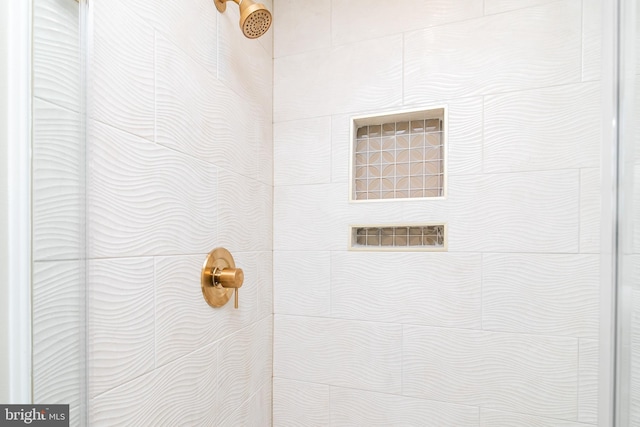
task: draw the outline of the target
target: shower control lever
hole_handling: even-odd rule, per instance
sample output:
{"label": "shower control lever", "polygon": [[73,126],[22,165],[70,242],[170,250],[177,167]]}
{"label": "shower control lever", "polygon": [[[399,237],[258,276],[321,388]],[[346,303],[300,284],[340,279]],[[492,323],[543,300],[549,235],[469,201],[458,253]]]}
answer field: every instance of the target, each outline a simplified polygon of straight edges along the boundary
{"label": "shower control lever", "polygon": [[215,286],[221,286],[225,288],[229,288],[234,289],[235,296],[234,301],[234,306],[237,310],[238,306],[238,289],[243,285],[244,275],[242,269],[238,268],[226,268],[222,269],[214,268],[213,279]]}
{"label": "shower control lever", "polygon": [[241,268],[235,268],[235,263],[229,251],[223,248],[216,248],[208,254],[203,265],[201,275],[201,287],[203,295],[208,304],[213,307],[220,307],[224,305],[229,301],[231,294],[235,292],[234,308],[238,309],[238,289],[242,286],[244,279],[244,274]]}

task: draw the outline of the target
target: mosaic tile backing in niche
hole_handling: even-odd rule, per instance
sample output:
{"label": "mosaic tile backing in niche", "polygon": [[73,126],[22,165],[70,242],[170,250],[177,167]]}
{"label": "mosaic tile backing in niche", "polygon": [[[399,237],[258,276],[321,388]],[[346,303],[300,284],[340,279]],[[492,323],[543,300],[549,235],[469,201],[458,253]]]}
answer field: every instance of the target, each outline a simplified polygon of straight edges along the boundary
{"label": "mosaic tile backing in niche", "polygon": [[445,233],[445,224],[437,224],[435,225],[412,225],[382,226],[356,226],[352,227],[352,249],[380,249],[389,250],[416,249],[439,250],[446,250]]}
{"label": "mosaic tile backing in niche", "polygon": [[443,110],[439,109],[428,113],[438,113],[437,117],[416,120],[396,121],[358,126],[356,121],[356,133],[354,167],[354,200],[361,200],[440,197],[444,196],[444,147]]}

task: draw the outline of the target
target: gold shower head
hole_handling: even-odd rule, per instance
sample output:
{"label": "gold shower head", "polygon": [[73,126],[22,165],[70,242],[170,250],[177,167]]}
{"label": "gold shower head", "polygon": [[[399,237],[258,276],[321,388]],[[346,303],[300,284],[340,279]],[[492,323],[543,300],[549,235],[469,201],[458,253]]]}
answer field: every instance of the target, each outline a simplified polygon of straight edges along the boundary
{"label": "gold shower head", "polygon": [[[247,38],[254,39],[263,35],[270,27],[272,20],[272,15],[264,5],[260,3],[255,3],[251,0],[231,0],[238,4],[240,9],[240,27]],[[226,10],[226,2],[230,0],[214,0],[217,10],[222,13]]]}

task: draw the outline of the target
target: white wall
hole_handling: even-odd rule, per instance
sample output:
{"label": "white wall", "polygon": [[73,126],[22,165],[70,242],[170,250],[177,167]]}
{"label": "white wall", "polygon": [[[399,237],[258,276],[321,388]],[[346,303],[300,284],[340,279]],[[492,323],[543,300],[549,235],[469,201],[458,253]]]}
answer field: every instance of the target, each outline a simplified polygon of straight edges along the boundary
{"label": "white wall", "polygon": [[[0,165],[0,170],[4,171],[0,176],[0,293],[7,295],[9,290],[8,275],[8,179],[7,173],[8,157],[8,71],[8,31],[10,18],[9,13],[9,2],[1,2],[0,7],[0,100],[4,100],[0,104]],[[9,301],[6,297],[0,303],[0,402],[9,402],[9,330],[8,315]]]}
{"label": "white wall", "polygon": [[84,226],[84,137],[82,122],[80,31],[79,3],[65,0],[33,0],[33,44],[32,191],[32,332],[33,398],[35,402],[69,404],[71,426],[86,425],[83,399],[86,394],[85,349],[85,305],[84,249],[85,245]]}
{"label": "white wall", "polygon": [[[256,41],[245,39],[238,27],[238,7],[231,2],[222,16],[210,0],[117,1],[93,0],[93,40],[89,81],[88,234],[90,304],[89,308],[90,418],[91,425],[269,425],[271,417],[272,361],[272,255],[272,38],[271,33]],[[206,253],[220,245],[229,249],[246,275],[237,311],[231,303],[217,310],[208,306],[200,293],[200,269]]]}
{"label": "white wall", "polygon": [[[600,91],[599,82],[600,17],[598,0],[522,1],[481,0],[449,1],[400,1],[278,0],[275,5],[274,86],[274,425],[429,425],[438,426],[595,425],[597,412]],[[449,105],[448,194],[447,200],[348,204],[349,118],[354,115],[443,104]],[[447,221],[450,247],[447,253],[367,253],[347,251],[349,224]]]}

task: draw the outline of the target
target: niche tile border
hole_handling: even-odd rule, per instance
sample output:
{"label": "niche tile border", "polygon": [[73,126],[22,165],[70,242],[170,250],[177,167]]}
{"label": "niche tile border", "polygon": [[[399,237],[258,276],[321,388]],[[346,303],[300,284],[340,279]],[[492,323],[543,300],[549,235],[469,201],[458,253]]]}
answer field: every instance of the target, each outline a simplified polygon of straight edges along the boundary
{"label": "niche tile border", "polygon": [[408,110],[396,111],[380,114],[352,117],[351,121],[349,202],[373,202],[421,199],[425,200],[446,199],[446,167],[447,155],[446,134],[448,129],[447,116],[447,105]]}
{"label": "niche tile border", "polygon": [[350,233],[349,250],[358,251],[418,251],[439,252],[448,251],[447,223],[427,223],[411,224],[386,224],[350,225]]}

